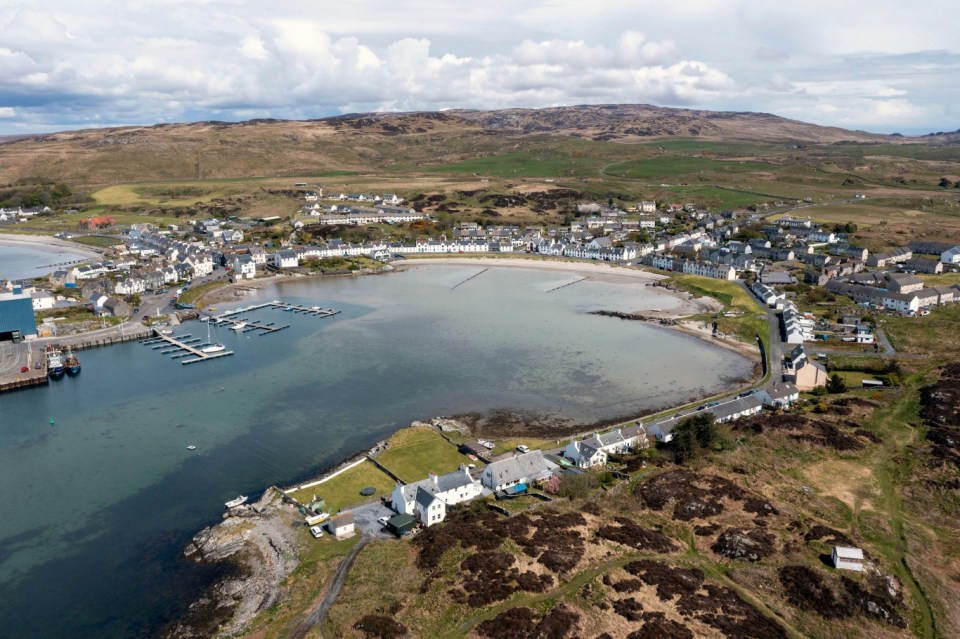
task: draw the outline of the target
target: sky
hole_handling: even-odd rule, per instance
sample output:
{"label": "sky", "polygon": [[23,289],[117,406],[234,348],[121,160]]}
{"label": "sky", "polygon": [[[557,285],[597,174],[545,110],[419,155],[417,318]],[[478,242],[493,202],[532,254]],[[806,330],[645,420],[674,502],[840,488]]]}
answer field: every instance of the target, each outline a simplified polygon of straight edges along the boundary
{"label": "sky", "polygon": [[543,107],[584,104],[637,103],[716,110],[759,111],[819,124],[886,133],[919,134],[960,129],[960,49],[954,0],[677,0],[671,2],[640,0],[348,0],[336,4],[321,0],[0,0],[0,134],[38,133],[79,128],[208,120],[235,121],[263,117],[303,119],[358,112]]}

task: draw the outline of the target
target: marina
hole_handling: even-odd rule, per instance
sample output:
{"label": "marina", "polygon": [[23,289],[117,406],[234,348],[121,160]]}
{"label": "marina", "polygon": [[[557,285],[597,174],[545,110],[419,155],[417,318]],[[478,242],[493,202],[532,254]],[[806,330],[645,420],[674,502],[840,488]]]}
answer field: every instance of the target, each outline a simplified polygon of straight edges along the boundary
{"label": "marina", "polygon": [[339,314],[340,310],[332,309],[325,309],[319,306],[308,307],[301,305],[288,303],[277,300],[246,307],[241,307],[202,319],[217,326],[226,326],[239,333],[245,333],[259,331],[258,335],[265,335],[273,333],[289,328],[289,325],[278,326],[273,322],[262,323],[240,316],[242,314],[268,308],[275,308],[283,311],[315,316],[321,318],[329,317]]}
{"label": "marina", "polygon": [[[190,359],[182,359],[181,364],[185,365],[233,355],[233,351],[227,351],[223,345],[199,344],[202,340],[198,338],[194,338],[189,334],[181,336],[168,335],[156,330],[154,338],[143,340],[141,344],[150,345],[154,351],[166,347],[173,347],[160,352],[166,354],[174,353],[170,359],[176,359],[194,356]],[[204,350],[212,346],[221,346],[219,350]]]}

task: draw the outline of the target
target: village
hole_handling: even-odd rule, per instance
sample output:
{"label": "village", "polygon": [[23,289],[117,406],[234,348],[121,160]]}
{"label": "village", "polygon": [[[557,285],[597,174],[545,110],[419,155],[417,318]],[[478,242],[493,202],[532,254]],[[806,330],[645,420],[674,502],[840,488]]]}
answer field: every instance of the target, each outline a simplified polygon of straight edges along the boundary
{"label": "village", "polygon": [[[690,204],[653,202],[578,202],[563,224],[536,225],[446,216],[442,221],[421,196],[409,202],[395,194],[340,193],[326,198],[320,186],[298,183],[297,208],[289,217],[184,219],[170,224],[145,222],[123,225],[107,214],[89,217],[59,238],[86,237],[110,239],[99,260],[60,265],[48,278],[0,282],[0,339],[16,334],[26,348],[37,338],[60,339],[80,316],[143,330],[192,317],[205,303],[200,292],[231,283],[240,288],[271,278],[316,276],[329,263],[333,273],[373,272],[430,257],[501,258],[605,263],[612,267],[648,270],[662,278],[655,284],[717,298],[724,310],[702,316],[705,339],[749,342],[755,328],[760,363],[750,384],[696,402],[558,439],[516,436],[478,438],[454,420],[440,418],[408,428],[320,477],[249,501],[244,494],[227,504],[222,534],[262,521],[272,541],[268,502],[273,494],[299,525],[293,534],[309,553],[340,556],[371,541],[419,540],[468,512],[490,511],[505,516],[546,512],[562,498],[586,498],[618,484],[631,485],[688,443],[691,429],[705,425],[728,432],[757,420],[802,419],[830,408],[824,398],[851,390],[859,397],[895,396],[899,382],[896,355],[883,330],[887,318],[910,318],[920,324],[938,307],[957,301],[960,246],[950,242],[910,241],[875,253],[856,243],[856,229],[816,222],[816,208],[800,201],[715,213]],[[839,540],[830,544],[827,565],[836,570],[874,571],[859,542]],[[7,211],[7,225],[29,225],[35,215],[56,216],[53,211]],[[836,365],[849,354],[877,363],[858,370]],[[743,319],[750,331],[724,333]],[[98,323],[76,322],[77,330],[92,330]],[[352,561],[343,561],[337,571],[346,576]],[[749,305],[730,303],[741,292]]]}

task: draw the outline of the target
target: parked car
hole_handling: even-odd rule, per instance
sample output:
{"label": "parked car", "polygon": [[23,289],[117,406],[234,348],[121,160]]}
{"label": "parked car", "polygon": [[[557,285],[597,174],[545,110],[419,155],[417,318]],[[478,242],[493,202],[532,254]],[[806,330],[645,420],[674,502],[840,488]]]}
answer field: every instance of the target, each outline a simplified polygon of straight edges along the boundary
{"label": "parked car", "polygon": [[528,453],[530,450],[528,446],[521,444],[516,447],[516,450],[522,453]]}
{"label": "parked car", "polygon": [[316,525],[309,528],[310,532],[314,538],[320,539],[323,535],[323,532],[321,526],[316,526]]}
{"label": "parked car", "polygon": [[382,526],[386,526],[386,525],[390,518],[389,516],[383,516],[378,518],[378,523]]}
{"label": "parked car", "polygon": [[26,366],[22,366],[20,370],[21,373],[25,373],[29,371],[29,368]]}

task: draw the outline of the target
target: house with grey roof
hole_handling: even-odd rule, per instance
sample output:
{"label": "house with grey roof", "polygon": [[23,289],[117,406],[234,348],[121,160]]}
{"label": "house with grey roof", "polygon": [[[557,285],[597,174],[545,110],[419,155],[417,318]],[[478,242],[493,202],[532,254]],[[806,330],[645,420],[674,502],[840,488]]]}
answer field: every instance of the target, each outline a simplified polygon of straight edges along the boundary
{"label": "house with grey roof", "polygon": [[484,487],[493,491],[499,491],[517,484],[525,484],[544,479],[551,475],[557,466],[545,459],[540,449],[489,464],[484,470],[481,477],[481,482]]}
{"label": "house with grey roof", "polygon": [[647,447],[648,443],[645,430],[641,423],[625,429],[618,429],[605,433],[596,433],[589,437],[582,440],[570,442],[564,450],[563,455],[572,461],[579,467],[584,468],[605,465],[610,454],[622,454],[634,449]]}
{"label": "house with grey roof", "polygon": [[442,475],[430,474],[426,479],[404,485],[398,484],[392,494],[392,509],[401,514],[415,515],[426,527],[444,520],[447,507],[471,500],[483,493],[481,483],[473,479],[467,466],[461,465],[458,470]]}
{"label": "house with grey roof", "polygon": [[766,406],[776,408],[788,408],[795,401],[799,400],[799,390],[794,384],[787,382],[776,382],[765,389],[758,391],[754,395]]}

